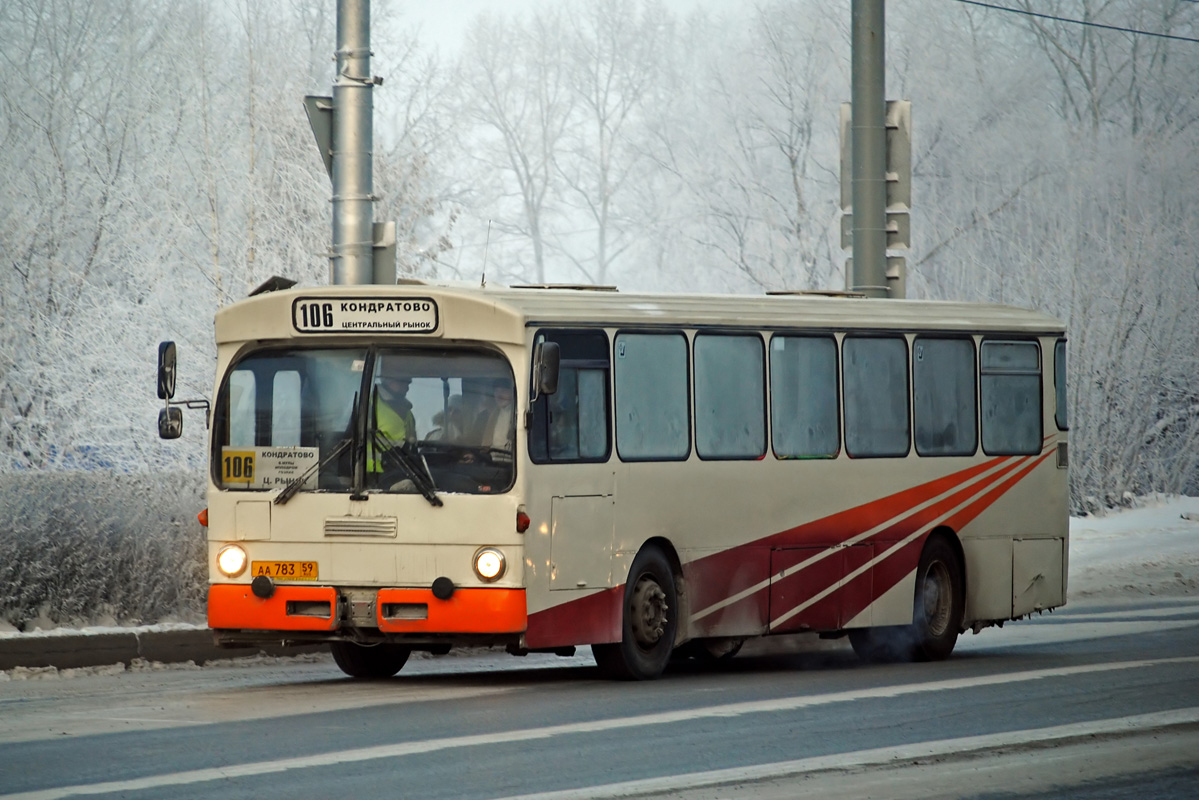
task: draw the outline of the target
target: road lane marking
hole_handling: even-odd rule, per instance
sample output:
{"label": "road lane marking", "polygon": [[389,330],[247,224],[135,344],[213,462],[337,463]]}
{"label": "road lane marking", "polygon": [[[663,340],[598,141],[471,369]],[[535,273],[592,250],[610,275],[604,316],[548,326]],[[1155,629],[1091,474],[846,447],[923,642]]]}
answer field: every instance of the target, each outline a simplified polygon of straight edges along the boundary
{"label": "road lane marking", "polygon": [[1146,618],[1151,620],[1160,617],[1174,617],[1199,614],[1199,603],[1190,602],[1168,607],[1159,606],[1113,611],[1091,612],[1079,609],[1053,617],[1030,620],[1035,623],[1044,623],[1105,620],[1116,619],[1139,619]]}
{"label": "road lane marking", "polygon": [[718,705],[626,717],[563,724],[536,728],[397,743],[282,759],[208,768],[116,781],[49,788],[0,796],[0,800],[47,800],[93,794],[130,792],[277,773],[286,771],[416,755],[443,750],[545,739],[566,735],[604,732],[642,726],[672,724],[707,718],[733,717],[759,713],[774,713],[858,700],[888,698],[921,693],[940,692],[1094,673],[1162,666],[1199,663],[1199,656],[1093,664],[852,690],[817,695],[797,696]]}
{"label": "road lane marking", "polygon": [[110,717],[102,716],[97,719],[109,722],[117,722],[160,725],[171,726],[197,726],[211,724],[202,721],[194,720],[173,719],[161,718],[117,717]]}
{"label": "road lane marking", "polygon": [[1149,632],[1160,633],[1199,626],[1199,620],[1156,621],[1151,623],[1140,621],[1116,620],[1097,622],[1069,622],[1062,618],[1052,623],[1012,626],[1001,631],[997,628],[988,628],[975,635],[959,638],[956,650],[964,651],[981,649],[992,650],[1000,647],[1007,649],[1034,644],[1049,644],[1058,645],[1071,642],[1128,636]]}
{"label": "road lane marking", "polygon": [[894,767],[921,759],[961,756],[1002,748],[1036,745],[1100,736],[1126,735],[1174,726],[1199,724],[1199,706],[1182,709],[1057,726],[910,744],[751,766],[676,775],[566,790],[508,797],[500,800],[599,800],[650,795],[662,792],[677,792],[725,785],[801,776],[819,772],[869,767]]}

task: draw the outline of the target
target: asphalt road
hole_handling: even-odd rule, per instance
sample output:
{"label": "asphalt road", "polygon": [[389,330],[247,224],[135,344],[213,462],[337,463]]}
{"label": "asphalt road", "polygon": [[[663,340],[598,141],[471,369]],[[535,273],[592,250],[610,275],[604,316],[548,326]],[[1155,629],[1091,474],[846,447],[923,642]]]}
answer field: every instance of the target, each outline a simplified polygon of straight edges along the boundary
{"label": "asphalt road", "polygon": [[859,664],[845,643],[799,639],[762,643],[718,671],[684,663],[656,683],[610,683],[599,678],[588,656],[513,658],[502,654],[413,660],[397,678],[372,683],[345,680],[326,655],[192,669],[124,669],[0,683],[0,799],[88,796],[135,798],[233,798],[386,797],[390,798],[639,797],[680,798],[833,796],[844,797],[1193,797],[1199,789],[1199,597],[1106,605],[1072,605],[1054,614],[963,637],[953,658],[937,664],[868,666]]}

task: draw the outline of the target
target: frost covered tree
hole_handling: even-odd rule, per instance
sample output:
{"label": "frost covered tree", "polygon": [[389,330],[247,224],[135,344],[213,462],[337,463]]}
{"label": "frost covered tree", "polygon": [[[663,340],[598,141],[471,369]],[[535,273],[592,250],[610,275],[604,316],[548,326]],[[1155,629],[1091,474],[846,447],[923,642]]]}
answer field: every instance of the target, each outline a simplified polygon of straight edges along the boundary
{"label": "frost covered tree", "polygon": [[[914,161],[914,250],[909,259],[909,287],[914,295],[1002,301],[1046,310],[1065,319],[1070,327],[1071,491],[1074,508],[1095,508],[1121,502],[1128,493],[1199,490],[1196,453],[1199,383],[1194,379],[1196,326],[1189,311],[1199,299],[1198,242],[1189,223],[1199,212],[1199,189],[1193,180],[1199,132],[1193,118],[1199,55],[1193,44],[1068,23],[966,8],[937,20],[913,7],[911,16],[891,16],[917,116]],[[1199,8],[1192,3],[1116,4],[1060,4],[1059,15],[1112,26],[1189,35],[1199,22]]]}
{"label": "frost covered tree", "polygon": [[844,74],[836,55],[842,37],[833,17],[824,10],[799,4],[775,3],[754,8],[744,37],[710,49],[715,55],[703,70],[703,91],[687,112],[690,121],[678,120],[679,143],[671,150],[688,154],[679,174],[696,210],[691,235],[704,246],[713,268],[739,276],[741,286],[762,289],[831,289],[839,269],[832,246],[838,223],[836,130],[839,80]]}
{"label": "frost covered tree", "polygon": [[563,184],[568,226],[579,231],[556,235],[559,248],[588,283],[606,284],[617,261],[649,228],[640,195],[644,193],[649,162],[644,151],[646,102],[651,97],[651,87],[660,81],[662,56],[672,44],[672,20],[659,2],[624,0],[604,0],[576,5],[571,12],[564,48],[566,79],[575,100],[575,116],[564,132],[561,155],[554,164]]}
{"label": "frost covered tree", "polygon": [[[329,183],[303,112],[302,95],[327,92],[332,78],[333,7],[322,0],[230,0],[221,4],[200,0],[16,0],[0,5],[0,60],[6,75],[0,86],[0,254],[0,469],[107,467],[136,470],[159,464],[195,462],[202,425],[185,426],[189,443],[165,447],[155,437],[152,377],[156,341],[170,338],[181,344],[183,392],[195,397],[210,393],[211,315],[275,273],[312,284],[328,281]],[[430,215],[424,173],[416,173],[389,194],[387,212],[409,219]],[[400,87],[407,95],[422,90],[412,81]],[[409,102],[397,92],[380,104]],[[399,157],[407,163],[422,155],[410,150]],[[387,5],[376,16],[386,23]]]}
{"label": "frost covered tree", "polygon": [[509,250],[513,264],[500,267],[501,276],[544,283],[547,279],[547,230],[558,200],[558,160],[562,139],[576,100],[565,77],[564,8],[544,7],[530,20],[484,15],[471,26],[462,60],[463,86],[459,110],[467,124],[459,140],[471,163],[476,208],[484,209],[489,225],[482,237],[476,225],[474,244],[491,247],[490,221],[495,223],[497,251],[504,252],[503,239],[515,239],[531,248],[527,260],[522,246]]}
{"label": "frost covered tree", "polygon": [[136,369],[129,351],[150,352],[146,327],[129,325],[131,317],[161,319],[161,307],[145,303],[153,291],[151,276],[136,270],[153,245],[124,235],[131,228],[144,228],[146,208],[141,204],[142,172],[162,156],[150,132],[162,111],[154,102],[155,88],[164,71],[145,66],[178,35],[168,15],[142,16],[149,4],[98,0],[88,3],[18,0],[0,8],[3,123],[0,247],[6,263],[0,275],[0,433],[6,467],[37,467],[67,464],[84,457],[84,447],[109,451],[102,459],[145,457],[145,449],[128,442],[129,407],[113,412],[98,398],[123,396],[119,388]]}

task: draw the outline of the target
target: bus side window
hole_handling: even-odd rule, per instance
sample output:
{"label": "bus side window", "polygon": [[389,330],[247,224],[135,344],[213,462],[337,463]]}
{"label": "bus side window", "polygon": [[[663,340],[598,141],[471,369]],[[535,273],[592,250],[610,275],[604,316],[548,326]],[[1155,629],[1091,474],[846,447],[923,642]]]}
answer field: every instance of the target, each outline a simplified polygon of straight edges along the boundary
{"label": "bus side window", "polygon": [[843,374],[845,415],[845,444],[849,457],[905,457],[910,450],[909,395],[906,339],[899,336],[846,336],[843,342]]}
{"label": "bus side window", "polygon": [[529,452],[534,463],[575,462],[606,462],[610,454],[610,353],[606,334],[594,331],[543,330],[538,333],[536,341],[549,341],[559,344],[561,355],[558,390],[552,395],[540,395],[532,405],[533,417],[529,432]]}
{"label": "bus side window", "polygon": [[778,459],[836,458],[840,450],[840,429],[836,340],[831,336],[794,336],[774,335],[770,343],[771,389],[771,409],[774,453]]}
{"label": "bus side window", "polygon": [[1066,340],[1060,339],[1056,342],[1054,355],[1055,395],[1055,421],[1059,430],[1068,430],[1067,398],[1066,388],[1067,384],[1067,365]]}
{"label": "bus side window", "polygon": [[661,333],[621,332],[616,335],[614,345],[614,374],[617,451],[622,461],[648,461],[687,460],[690,450],[690,430],[689,351],[687,337],[682,333]]}
{"label": "bus side window", "polygon": [[920,456],[968,456],[974,454],[977,446],[977,417],[975,356],[973,340],[965,337],[947,338],[919,336],[914,341],[912,363],[916,450]]}
{"label": "bus side window", "polygon": [[983,451],[988,455],[1035,455],[1042,450],[1042,415],[1040,354],[1038,344],[1033,341],[1011,341],[983,340],[980,357],[980,377]]}
{"label": "bus side window", "polygon": [[758,335],[702,334],[696,334],[693,346],[696,426],[696,451],[701,459],[759,459],[766,453],[766,430],[765,369],[762,340]]}

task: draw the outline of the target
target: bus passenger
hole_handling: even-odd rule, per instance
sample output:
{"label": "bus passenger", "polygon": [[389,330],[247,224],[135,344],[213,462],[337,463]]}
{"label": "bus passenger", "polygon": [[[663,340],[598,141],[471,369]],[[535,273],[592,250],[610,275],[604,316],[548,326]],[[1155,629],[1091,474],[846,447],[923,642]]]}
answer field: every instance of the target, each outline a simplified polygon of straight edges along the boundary
{"label": "bus passenger", "polygon": [[462,382],[461,409],[461,443],[477,446],[482,443],[483,431],[488,415],[491,390],[489,382],[486,378],[464,378]]}
{"label": "bus passenger", "polygon": [[489,399],[489,408],[485,409],[485,416],[481,418],[481,444],[486,447],[503,450],[511,451],[513,446],[514,430],[513,388],[510,382],[504,379],[496,379],[492,386],[492,393]]}
{"label": "bus passenger", "polygon": [[465,422],[464,401],[462,395],[455,395],[449,397],[446,402],[446,411],[435,413],[432,419],[436,427],[424,438],[429,441],[438,441],[454,443],[461,443],[465,437]]}

